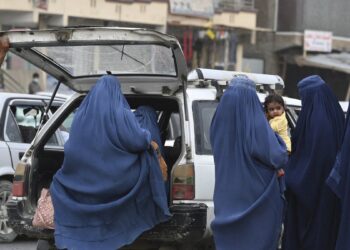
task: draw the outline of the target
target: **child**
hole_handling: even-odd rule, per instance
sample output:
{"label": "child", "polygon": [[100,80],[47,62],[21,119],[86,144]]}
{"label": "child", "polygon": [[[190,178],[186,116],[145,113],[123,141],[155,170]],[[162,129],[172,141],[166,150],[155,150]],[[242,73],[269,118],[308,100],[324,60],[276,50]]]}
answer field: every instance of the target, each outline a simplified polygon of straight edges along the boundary
{"label": "child", "polygon": [[282,97],[280,95],[274,94],[269,94],[265,99],[264,105],[265,111],[271,127],[282,139],[285,143],[287,148],[288,153],[290,154],[291,150],[291,142],[290,138],[288,134],[288,122],[286,118],[284,101]]}

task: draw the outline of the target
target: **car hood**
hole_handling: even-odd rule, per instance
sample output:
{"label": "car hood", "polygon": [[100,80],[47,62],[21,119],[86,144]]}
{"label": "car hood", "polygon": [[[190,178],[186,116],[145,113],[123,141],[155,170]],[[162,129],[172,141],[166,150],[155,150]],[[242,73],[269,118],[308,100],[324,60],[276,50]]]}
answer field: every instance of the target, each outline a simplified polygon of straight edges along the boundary
{"label": "car hood", "polygon": [[173,94],[187,78],[187,66],[178,40],[174,37],[154,31],[143,29],[107,27],[85,27],[83,28],[65,28],[46,30],[31,30],[0,32],[0,36],[5,36],[9,38],[11,52],[23,58],[46,72],[77,92],[87,92],[96,82],[99,77],[105,74],[112,74],[118,76],[125,93]]}

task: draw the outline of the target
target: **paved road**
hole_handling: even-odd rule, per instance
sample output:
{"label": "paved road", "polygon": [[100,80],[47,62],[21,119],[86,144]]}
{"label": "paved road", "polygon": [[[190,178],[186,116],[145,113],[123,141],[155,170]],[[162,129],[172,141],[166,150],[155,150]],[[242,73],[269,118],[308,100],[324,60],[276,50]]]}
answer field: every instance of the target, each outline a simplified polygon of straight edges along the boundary
{"label": "paved road", "polygon": [[15,242],[11,243],[0,243],[0,250],[36,250],[36,241],[31,239],[27,239],[21,238],[23,239],[17,239]]}

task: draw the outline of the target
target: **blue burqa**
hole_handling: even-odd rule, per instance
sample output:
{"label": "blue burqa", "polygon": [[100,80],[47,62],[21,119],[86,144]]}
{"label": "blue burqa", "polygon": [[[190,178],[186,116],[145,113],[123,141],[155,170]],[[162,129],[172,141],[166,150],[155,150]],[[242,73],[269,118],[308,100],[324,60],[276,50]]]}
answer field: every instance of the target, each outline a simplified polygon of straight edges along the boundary
{"label": "blue burqa", "polygon": [[152,107],[148,106],[139,106],[134,113],[141,127],[148,130],[149,131],[151,135],[151,139],[157,143],[162,154],[163,156],[164,154],[164,149],[160,134],[160,130],[158,125],[157,118],[158,117],[156,112]]}
{"label": "blue burqa", "polygon": [[350,229],[350,170],[350,120],[350,108],[348,108],[346,120],[345,131],[342,145],[340,153],[339,153],[335,164],[327,181],[328,185],[341,201],[341,209],[340,222],[337,239],[336,246],[335,250],[346,250],[350,249],[350,239],[349,235]]}
{"label": "blue burqa", "polygon": [[122,93],[119,82],[114,76],[102,76],[85,98],[75,114],[70,133],[70,137],[64,147],[65,156],[62,168],[55,174],[51,187],[51,191],[55,213],[55,242],[57,247],[61,249],[93,249],[114,250],[132,242],[143,232],[168,219],[170,215],[168,210],[167,199],[160,169],[156,154],[150,147],[151,136],[149,132],[141,128]]}
{"label": "blue burqa", "polygon": [[272,130],[263,112],[262,106],[257,96],[254,83],[246,78],[235,78],[222,96],[211,124],[210,135],[215,164],[215,177],[214,206],[215,218],[211,225],[213,230],[217,250],[272,250],[277,249],[278,238],[281,230],[284,201],[282,194],[281,181],[277,177],[276,170],[284,167],[287,162],[288,157],[285,144]]}
{"label": "blue burqa", "polygon": [[335,161],[337,152],[340,148],[344,126],[344,115],[336,97],[331,90],[319,76],[311,76],[304,79],[298,83],[298,87],[302,102],[302,108],[294,131],[292,137],[292,150],[290,160],[286,169],[286,181],[288,193],[287,197],[288,203],[285,227],[284,244],[284,250],[330,250],[334,249],[338,222],[339,210],[339,202],[337,198],[331,191],[325,182]]}

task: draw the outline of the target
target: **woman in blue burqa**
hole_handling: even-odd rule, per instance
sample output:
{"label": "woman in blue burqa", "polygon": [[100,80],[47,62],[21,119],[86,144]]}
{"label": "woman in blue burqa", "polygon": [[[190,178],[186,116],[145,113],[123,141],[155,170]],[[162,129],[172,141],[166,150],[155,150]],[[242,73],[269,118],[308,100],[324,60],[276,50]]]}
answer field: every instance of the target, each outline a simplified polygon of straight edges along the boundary
{"label": "woman in blue burqa", "polygon": [[264,114],[262,105],[257,96],[254,82],[246,78],[238,77],[233,79],[221,99],[211,124],[210,135],[215,164],[215,181],[214,200],[215,218],[211,225],[213,230],[216,248],[220,250],[270,250],[277,249],[279,235],[281,230],[284,205],[282,180],[278,178],[277,171],[284,167],[288,160],[288,156],[285,144],[272,130]]}
{"label": "woman in blue burqa", "polygon": [[288,203],[285,225],[284,246],[284,250],[330,250],[334,249],[338,225],[339,207],[339,201],[326,184],[326,180],[335,161],[338,150],[340,149],[344,127],[344,115],[336,97],[331,90],[319,76],[315,75],[303,79],[298,84],[298,88],[302,103],[302,108],[294,131],[292,135],[292,150],[289,163],[286,169],[286,182],[288,193],[287,197]]}
{"label": "woman in blue burqa", "polygon": [[[165,182],[166,193],[168,194],[168,184],[169,186],[168,177],[168,169],[166,164],[164,160],[164,147],[161,138],[160,130],[158,124],[158,116],[155,110],[155,109],[150,106],[139,106],[135,111],[134,113],[141,127],[141,128],[145,129],[149,131],[151,135],[152,144],[156,150],[158,155],[158,158],[160,166],[162,173],[163,179]],[[153,144],[155,143],[156,145]]]}
{"label": "woman in blue burqa", "polygon": [[336,162],[332,170],[330,175],[327,180],[327,183],[331,189],[337,196],[340,200],[341,205],[340,222],[338,230],[338,233],[335,250],[346,250],[350,249],[350,236],[349,238],[350,227],[350,166],[350,108],[348,108],[346,119],[345,131],[342,145],[340,153],[338,154]]}
{"label": "woman in blue burqa", "polygon": [[71,129],[70,136],[64,147],[65,158],[62,167],[55,175],[50,189],[52,196],[55,214],[55,244],[60,249],[93,249],[114,250],[131,243],[143,232],[170,218],[167,203],[167,199],[157,157],[150,145],[151,139],[149,131],[142,129],[137,121],[121,91],[120,82],[113,76],[102,76],[85,98],[75,114]]}
{"label": "woman in blue burqa", "polygon": [[149,106],[142,105],[144,106],[139,106],[135,111],[134,113],[141,127],[148,130],[149,131],[151,135],[151,139],[157,143],[161,152],[164,158],[164,149],[163,144],[161,138],[160,131],[157,120],[158,116],[154,108],[153,108]]}

